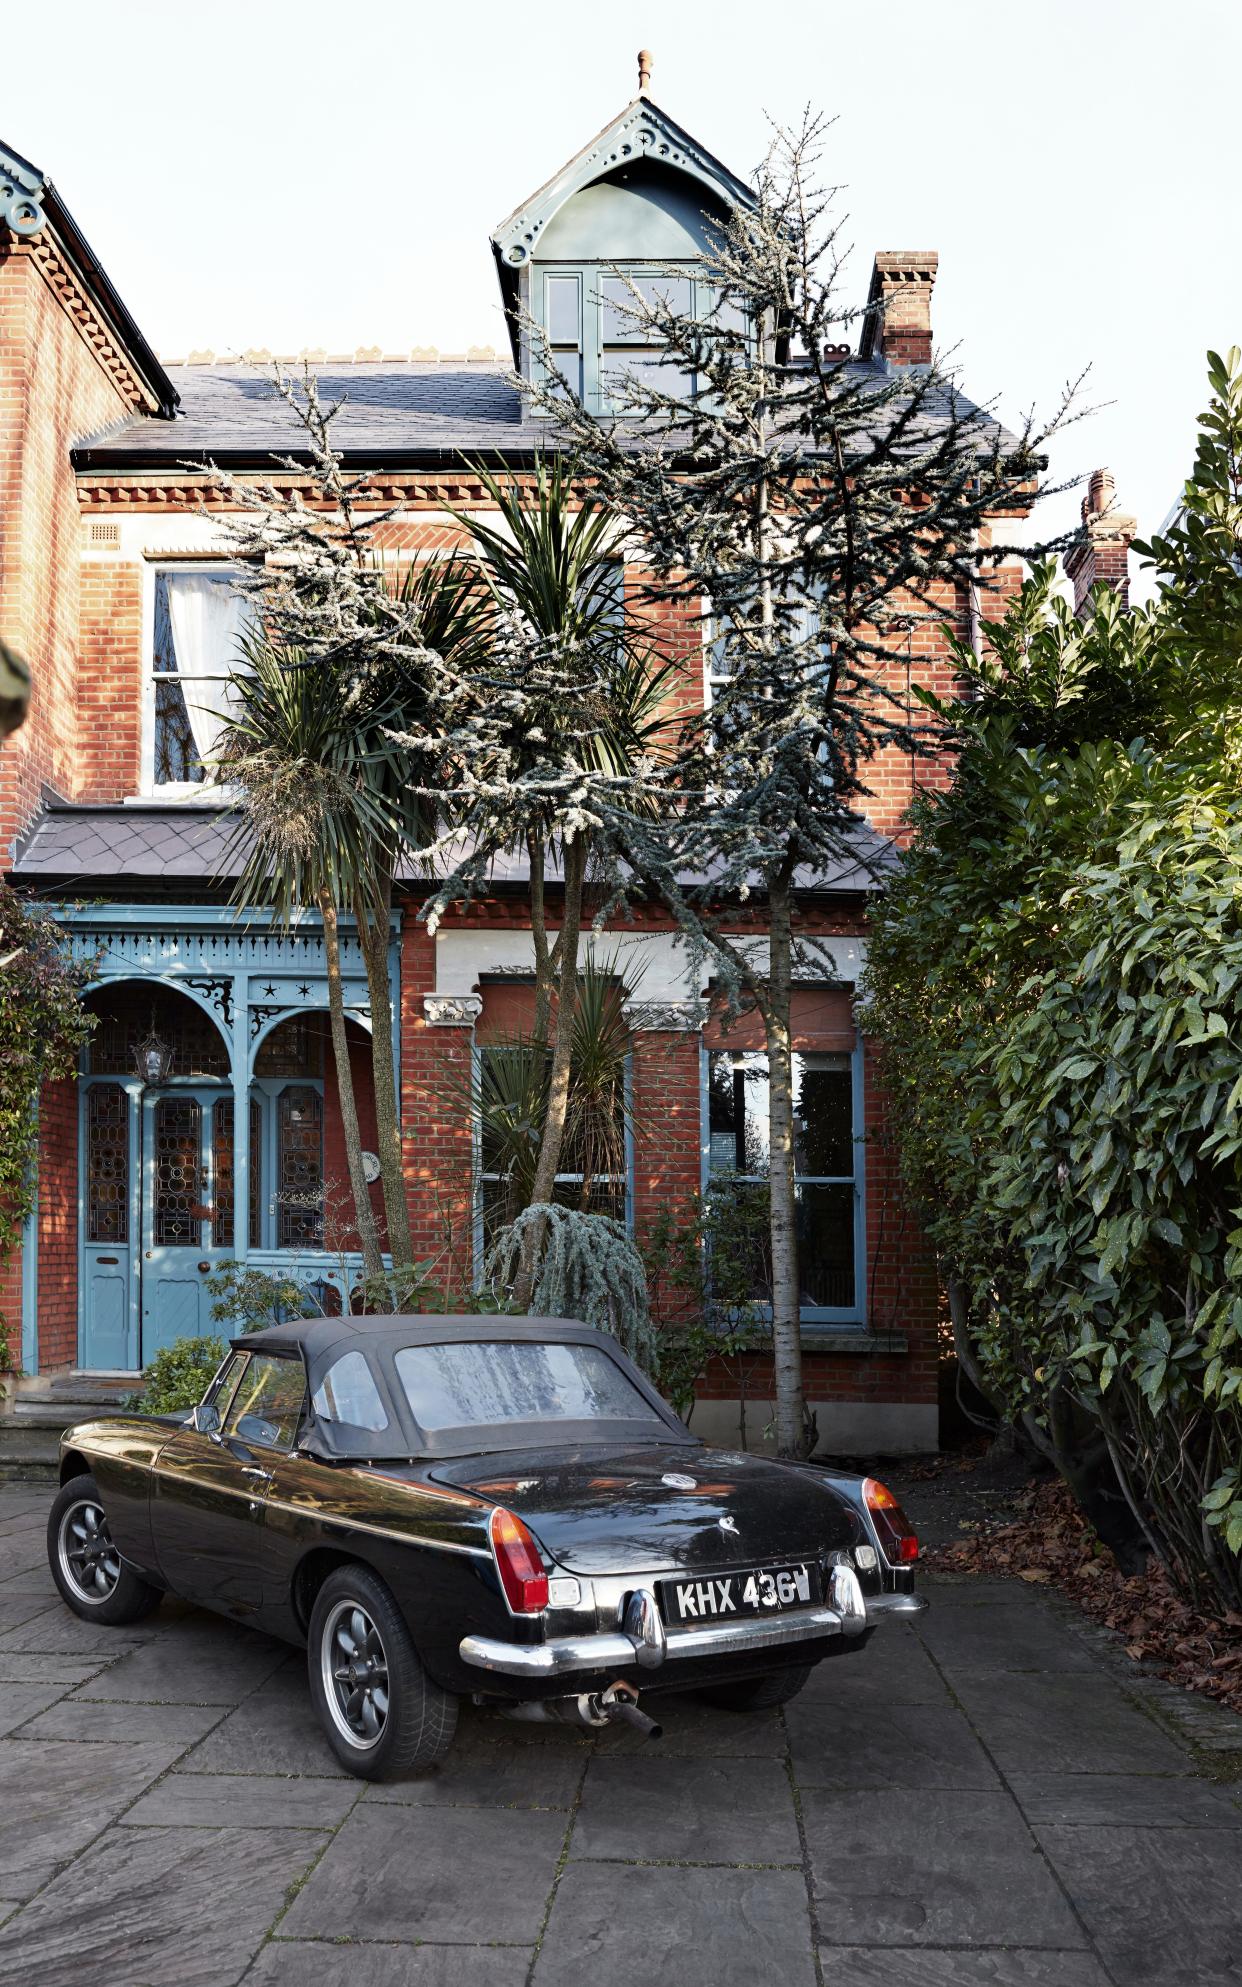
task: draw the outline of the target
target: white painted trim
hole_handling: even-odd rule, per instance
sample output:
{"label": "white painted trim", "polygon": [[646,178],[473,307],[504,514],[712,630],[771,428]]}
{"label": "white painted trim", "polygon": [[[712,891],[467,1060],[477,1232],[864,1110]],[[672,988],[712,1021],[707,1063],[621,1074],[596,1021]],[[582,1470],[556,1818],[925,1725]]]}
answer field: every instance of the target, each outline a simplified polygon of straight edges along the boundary
{"label": "white painted trim", "polygon": [[[436,935],[436,995],[477,996],[481,977],[491,975],[529,975],[534,973],[534,941],[529,931],[509,927],[493,930],[441,928]],[[693,985],[684,942],[673,932],[638,934],[625,928],[593,936],[591,943],[600,957],[616,954],[623,969],[635,977],[634,999],[642,1004],[698,1000],[706,990],[708,969],[704,968]],[[827,937],[818,939],[795,964],[795,980],[821,984],[827,975],[849,986],[858,983],[866,961],[866,941],[857,937]],[[737,941],[740,950],[766,964],[767,939],[746,937]]]}

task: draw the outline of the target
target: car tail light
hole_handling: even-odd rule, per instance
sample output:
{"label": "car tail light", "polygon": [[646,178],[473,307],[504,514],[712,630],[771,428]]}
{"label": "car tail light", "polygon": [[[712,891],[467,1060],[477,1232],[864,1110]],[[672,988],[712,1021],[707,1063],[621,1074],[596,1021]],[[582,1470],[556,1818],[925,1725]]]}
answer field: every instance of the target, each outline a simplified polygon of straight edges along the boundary
{"label": "car tail light", "polygon": [[867,1477],[863,1485],[863,1495],[886,1558],[893,1564],[908,1564],[917,1560],[919,1553],[918,1540],[897,1498],[889,1488],[874,1478]]}
{"label": "car tail light", "polygon": [[510,1609],[515,1613],[535,1613],[547,1608],[549,1601],[548,1576],[535,1541],[521,1519],[505,1509],[497,1508],[492,1512],[489,1522],[489,1532],[495,1562]]}

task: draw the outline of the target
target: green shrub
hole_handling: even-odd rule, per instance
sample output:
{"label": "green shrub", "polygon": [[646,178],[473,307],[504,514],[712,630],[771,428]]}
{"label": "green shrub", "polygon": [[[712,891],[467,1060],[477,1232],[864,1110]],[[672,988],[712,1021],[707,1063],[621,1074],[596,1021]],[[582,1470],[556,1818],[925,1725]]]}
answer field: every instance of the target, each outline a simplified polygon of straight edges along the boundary
{"label": "green shrub", "polygon": [[223,1340],[215,1336],[194,1337],[186,1335],[158,1353],[146,1370],[144,1390],[130,1398],[127,1405],[140,1412],[151,1414],[168,1414],[193,1407],[201,1400],[211,1379],[224,1358],[226,1349]]}

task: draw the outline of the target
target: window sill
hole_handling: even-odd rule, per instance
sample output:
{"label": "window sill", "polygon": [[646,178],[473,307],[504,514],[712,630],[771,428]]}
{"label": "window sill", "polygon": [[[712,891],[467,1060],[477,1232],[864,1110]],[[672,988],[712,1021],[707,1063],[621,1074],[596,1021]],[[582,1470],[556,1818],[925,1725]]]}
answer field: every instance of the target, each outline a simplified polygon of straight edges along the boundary
{"label": "window sill", "polygon": [[909,1349],[906,1334],[899,1332],[874,1332],[864,1325],[825,1324],[803,1321],[801,1331],[803,1351],[840,1352],[858,1355],[902,1355]]}

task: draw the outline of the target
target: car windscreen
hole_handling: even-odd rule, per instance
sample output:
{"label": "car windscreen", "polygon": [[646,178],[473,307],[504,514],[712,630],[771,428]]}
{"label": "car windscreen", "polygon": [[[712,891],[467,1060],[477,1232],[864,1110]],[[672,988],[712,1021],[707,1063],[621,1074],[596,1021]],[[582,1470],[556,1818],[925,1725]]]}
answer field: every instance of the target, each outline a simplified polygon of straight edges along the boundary
{"label": "car windscreen", "polygon": [[415,1420],[428,1434],[447,1429],[559,1420],[578,1422],[650,1419],[659,1424],[660,1416],[608,1354],[596,1346],[568,1343],[463,1341],[403,1348],[395,1353],[394,1363]]}

